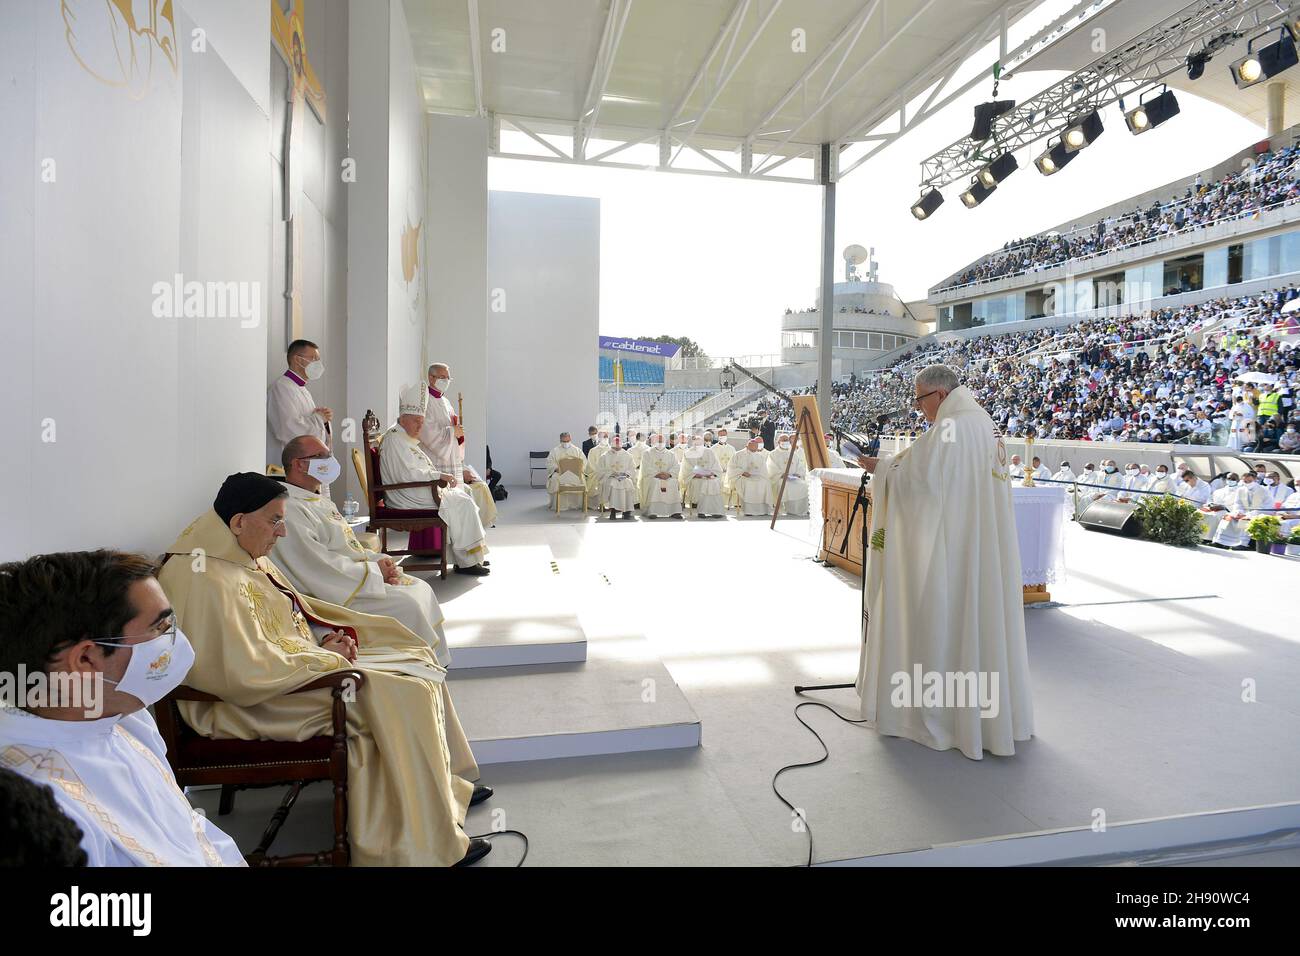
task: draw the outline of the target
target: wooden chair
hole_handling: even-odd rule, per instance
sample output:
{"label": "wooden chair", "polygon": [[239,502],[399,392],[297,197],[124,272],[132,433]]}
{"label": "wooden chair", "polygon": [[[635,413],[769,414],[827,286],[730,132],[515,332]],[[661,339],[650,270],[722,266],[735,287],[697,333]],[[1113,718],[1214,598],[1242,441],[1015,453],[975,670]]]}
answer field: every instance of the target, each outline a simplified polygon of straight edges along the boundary
{"label": "wooden chair", "polygon": [[[332,734],[301,741],[218,739],[201,736],[185,723],[176,704],[180,701],[220,702],[220,698],[183,685],[155,705],[155,720],[166,746],[167,757],[179,786],[220,785],[219,816],[232,811],[237,790],[288,785],[288,791],[264,831],[257,847],[245,856],[250,866],[350,865],[350,845],[348,829],[348,774],[346,721],[347,697],[360,692],[366,680],[361,671],[346,669],[323,676],[289,693],[295,694],[328,688],[331,693]],[[267,852],[305,785],[321,780],[333,783],[333,844],[328,850],[272,858]]]}
{"label": "wooden chair", "polygon": [[369,501],[369,497],[367,476],[363,454],[360,448],[353,448],[351,451],[351,457],[355,472],[357,476],[363,500]]}
{"label": "wooden chair", "polygon": [[[368,446],[365,453],[367,499],[370,519],[366,530],[380,533],[380,552],[392,557],[409,556],[434,560],[402,565],[405,571],[437,570],[444,581],[447,577],[447,529],[436,508],[428,509],[399,509],[386,507],[383,493],[394,489],[417,488],[430,488],[434,502],[440,502],[441,488],[446,487],[446,480],[382,484],[378,446]],[[418,533],[435,528],[438,544],[434,547],[421,547],[404,550],[390,550],[387,545],[387,534],[389,530]]]}
{"label": "wooden chair", "polygon": [[587,515],[587,491],[583,476],[583,461],[578,458],[560,458],[557,463],[557,475],[572,474],[579,478],[580,484],[576,486],[567,486],[561,481],[557,488],[556,499],[556,514],[560,512],[561,499],[563,495],[577,495],[581,496],[583,514]]}

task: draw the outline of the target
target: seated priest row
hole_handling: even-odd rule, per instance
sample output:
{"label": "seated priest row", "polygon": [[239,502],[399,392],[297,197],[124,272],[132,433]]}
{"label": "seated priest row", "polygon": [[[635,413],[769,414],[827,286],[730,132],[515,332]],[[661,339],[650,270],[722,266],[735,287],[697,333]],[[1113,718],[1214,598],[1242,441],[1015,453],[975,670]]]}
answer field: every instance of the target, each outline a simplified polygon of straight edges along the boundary
{"label": "seated priest row", "polygon": [[[147,708],[184,682],[195,656],[180,628],[151,561],[132,553],[101,551],[47,554],[0,565],[0,670],[10,675],[24,670],[30,678],[0,710],[0,765],[50,789],[61,810],[77,825],[85,862],[93,866],[244,866],[244,858],[231,838],[193,808],[178,785],[167,762],[164,743]],[[44,675],[37,686],[29,675]],[[27,693],[40,685],[44,693]]]}
{"label": "seated priest row", "polygon": [[446,672],[427,643],[392,617],[369,614],[301,595],[267,556],[285,534],[286,487],[273,479],[251,472],[231,475],[224,482],[211,509],[196,518],[167,551],[159,579],[193,645],[196,660],[186,682],[221,701],[180,703],[183,719],[207,737],[303,741],[331,732],[331,695],[326,689],[290,694],[325,674],[347,668],[362,671],[367,681],[348,705],[349,827],[354,865],[445,865],[473,862],[491,850],[486,840],[470,840],[463,828],[467,807],[491,796],[491,789],[472,785],[479,772],[445,684]]}
{"label": "seated priest row", "polygon": [[[482,576],[489,573],[485,532],[473,497],[458,480],[455,473],[435,463],[421,446],[420,435],[424,426],[428,395],[424,385],[413,385],[402,389],[399,395],[399,419],[386,433],[380,443],[380,472],[383,484],[424,483],[424,487],[385,490],[384,497],[388,507],[401,510],[427,510],[436,508],[445,526],[457,573]],[[431,483],[439,480],[448,482],[435,499]]]}
{"label": "seated priest row", "polygon": [[342,469],[328,447],[313,435],[294,437],[281,454],[288,498],[285,504],[286,535],[276,541],[270,558],[300,593],[358,611],[393,617],[428,643],[442,667],[450,666],[450,657],[442,627],[444,618],[432,587],[425,581],[404,573],[391,557],[365,548],[322,488],[336,479]]}

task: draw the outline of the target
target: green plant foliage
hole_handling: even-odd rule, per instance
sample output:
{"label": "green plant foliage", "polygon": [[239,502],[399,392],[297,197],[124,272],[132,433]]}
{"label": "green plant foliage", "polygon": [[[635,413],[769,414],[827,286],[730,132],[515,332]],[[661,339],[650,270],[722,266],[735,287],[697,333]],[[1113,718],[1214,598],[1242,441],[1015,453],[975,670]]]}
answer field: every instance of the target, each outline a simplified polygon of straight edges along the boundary
{"label": "green plant foliage", "polygon": [[1247,535],[1256,542],[1274,543],[1280,541],[1280,519],[1274,515],[1254,517],[1247,526]]}
{"label": "green plant foliage", "polygon": [[1200,542],[1206,526],[1197,507],[1188,501],[1168,495],[1145,495],[1135,514],[1140,524],[1142,536],[1149,540],[1182,547],[1195,546]]}

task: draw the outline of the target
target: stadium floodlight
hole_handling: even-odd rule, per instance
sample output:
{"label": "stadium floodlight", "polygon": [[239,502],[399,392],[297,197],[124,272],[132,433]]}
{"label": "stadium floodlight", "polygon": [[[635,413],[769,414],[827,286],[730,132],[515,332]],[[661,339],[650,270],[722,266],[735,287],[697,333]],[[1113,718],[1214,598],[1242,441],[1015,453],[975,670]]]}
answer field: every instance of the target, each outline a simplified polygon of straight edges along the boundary
{"label": "stadium floodlight", "polygon": [[974,123],[969,137],[978,142],[982,142],[990,137],[992,130],[992,123],[998,117],[1015,108],[1016,100],[1004,100],[977,104],[974,108]]}
{"label": "stadium floodlight", "polygon": [[1162,93],[1146,102],[1139,101],[1139,105],[1125,114],[1126,124],[1131,132],[1136,135],[1146,132],[1160,125],[1180,112],[1180,107],[1174,93],[1166,88]]}
{"label": "stadium floodlight", "polygon": [[1058,138],[1049,141],[1048,148],[1035,160],[1035,164],[1041,174],[1048,176],[1052,175],[1060,170],[1075,158],[1076,153],[1067,151]]}
{"label": "stadium floodlight", "polygon": [[1018,168],[1018,163],[1014,155],[1009,152],[1001,155],[984,167],[977,173],[977,177],[984,186],[992,188],[1005,179]]}
{"label": "stadium floodlight", "polygon": [[1078,119],[1072,121],[1061,137],[1062,144],[1067,152],[1074,153],[1086,147],[1096,140],[1104,130],[1103,124],[1099,113],[1095,110],[1090,113]]}
{"label": "stadium floodlight", "polygon": [[991,187],[984,185],[977,177],[972,179],[969,187],[960,194],[960,199],[967,208],[975,208],[996,190],[996,185]]}
{"label": "stadium floodlight", "polygon": [[932,188],[922,194],[918,200],[911,208],[911,212],[918,221],[926,219],[945,201],[942,194],[938,189]]}
{"label": "stadium floodlight", "polygon": [[1239,89],[1249,88],[1282,72],[1300,62],[1297,54],[1296,41],[1287,29],[1279,30],[1279,39],[1254,51],[1253,43],[1262,37],[1251,38],[1247,45],[1247,54],[1232,63],[1230,69],[1234,82]]}

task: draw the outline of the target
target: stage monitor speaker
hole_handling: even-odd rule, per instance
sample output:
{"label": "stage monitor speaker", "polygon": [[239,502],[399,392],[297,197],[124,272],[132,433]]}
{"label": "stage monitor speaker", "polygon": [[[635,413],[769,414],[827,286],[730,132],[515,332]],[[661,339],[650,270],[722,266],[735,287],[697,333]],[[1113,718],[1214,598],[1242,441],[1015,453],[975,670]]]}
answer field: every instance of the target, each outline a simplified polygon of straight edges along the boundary
{"label": "stage monitor speaker", "polygon": [[1078,520],[1081,525],[1090,530],[1106,531],[1124,536],[1135,537],[1140,533],[1140,523],[1135,515],[1138,506],[1138,502],[1122,502],[1101,498],[1090,503],[1079,516]]}

